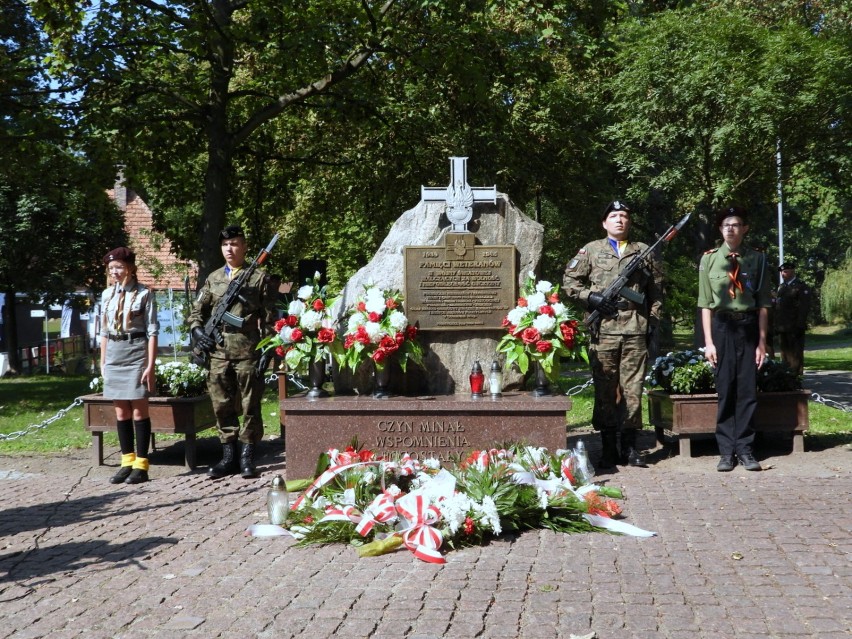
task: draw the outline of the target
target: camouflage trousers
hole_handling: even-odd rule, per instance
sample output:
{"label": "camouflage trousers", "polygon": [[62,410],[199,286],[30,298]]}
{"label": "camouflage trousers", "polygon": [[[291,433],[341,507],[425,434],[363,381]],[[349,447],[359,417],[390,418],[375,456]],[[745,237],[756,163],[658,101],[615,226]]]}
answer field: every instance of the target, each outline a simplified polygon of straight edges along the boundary
{"label": "camouflage trousers", "polygon": [[594,430],[615,432],[619,430],[642,429],[642,397],[644,380],[648,355],[645,335],[601,335],[598,343],[589,345],[589,357],[595,389],[595,399],[592,422]]}
{"label": "camouflage trousers", "polygon": [[[261,402],[264,389],[263,379],[256,374],[255,361],[250,359],[230,360],[211,358],[207,384],[217,422],[219,438],[222,443],[229,443],[239,441],[243,443],[258,443],[262,438],[264,432],[261,410]],[[243,416],[242,429],[239,422],[239,415]]]}

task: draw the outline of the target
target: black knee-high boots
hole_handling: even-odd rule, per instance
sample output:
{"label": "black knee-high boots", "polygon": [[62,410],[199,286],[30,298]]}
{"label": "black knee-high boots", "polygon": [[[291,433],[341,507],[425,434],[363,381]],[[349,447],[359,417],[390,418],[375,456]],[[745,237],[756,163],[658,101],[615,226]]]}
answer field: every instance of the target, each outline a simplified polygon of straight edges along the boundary
{"label": "black knee-high boots", "polygon": [[126,420],[117,420],[117,431],[121,453],[121,465],[118,471],[110,478],[110,482],[114,484],[124,483],[131,474],[133,465],[136,458],[134,450],[134,437],[133,420],[128,419]]}
{"label": "black knee-high boots", "polygon": [[148,458],[148,453],[151,435],[151,421],[149,417],[144,419],[133,422],[135,433],[136,444],[135,459],[132,465],[132,470],[125,482],[128,484],[137,484],[149,481],[148,474],[149,465]]}

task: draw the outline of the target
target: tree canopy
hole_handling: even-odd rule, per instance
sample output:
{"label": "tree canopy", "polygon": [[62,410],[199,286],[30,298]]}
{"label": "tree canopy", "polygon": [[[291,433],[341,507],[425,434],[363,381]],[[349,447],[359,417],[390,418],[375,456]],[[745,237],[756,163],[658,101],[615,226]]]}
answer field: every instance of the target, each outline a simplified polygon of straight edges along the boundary
{"label": "tree canopy", "polygon": [[601,233],[597,215],[607,201],[627,195],[636,212],[636,239],[653,237],[686,210],[698,211],[694,244],[671,257],[673,281],[690,281],[695,256],[716,238],[707,225],[712,207],[737,199],[754,213],[753,240],[774,247],[779,145],[786,211],[785,240],[800,260],[824,247],[813,271],[839,263],[834,248],[849,240],[849,230],[837,226],[849,210],[850,33],[846,3],[754,0],[719,0],[711,3],[526,0],[307,0],[295,4],[260,0],[107,0],[91,5],[59,0],[32,0],[33,8],[51,39],[51,70],[69,88],[76,135],[88,157],[126,164],[126,175],[152,206],[156,223],[186,257],[200,259],[202,275],[221,263],[216,233],[227,222],[242,223],[257,246],[278,230],[284,235],[271,264],[290,277],[300,257],[328,257],[332,281],[338,285],[369,259],[395,217],[417,203],[420,185],[446,183],[448,155],[468,155],[471,184],[494,184],[546,225],[544,276],[558,282],[563,265],[577,247]]}

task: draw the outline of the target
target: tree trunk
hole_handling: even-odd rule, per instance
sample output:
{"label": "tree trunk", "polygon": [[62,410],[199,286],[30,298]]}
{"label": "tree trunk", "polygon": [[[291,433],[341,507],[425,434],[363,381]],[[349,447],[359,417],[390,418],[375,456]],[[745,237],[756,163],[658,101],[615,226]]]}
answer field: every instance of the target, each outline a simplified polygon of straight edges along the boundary
{"label": "tree trunk", "polygon": [[206,137],[208,157],[204,185],[200,254],[199,261],[198,284],[200,288],[209,273],[221,265],[223,261],[218,234],[225,225],[231,167],[233,158],[233,137],[228,124],[229,87],[234,66],[234,49],[230,34],[232,10],[226,0],[216,0],[212,6],[216,29],[211,37],[210,48],[211,73],[207,112]]}
{"label": "tree trunk", "polygon": [[18,345],[17,326],[16,299],[16,291],[7,289],[5,292],[5,303],[3,308],[6,343],[8,354],[9,374],[21,374],[21,367],[20,354]]}

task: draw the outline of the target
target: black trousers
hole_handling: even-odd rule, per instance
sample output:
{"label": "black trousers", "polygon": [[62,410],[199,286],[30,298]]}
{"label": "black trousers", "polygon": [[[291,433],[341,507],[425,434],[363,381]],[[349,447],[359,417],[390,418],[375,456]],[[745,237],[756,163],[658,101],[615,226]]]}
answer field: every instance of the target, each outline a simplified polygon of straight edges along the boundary
{"label": "black trousers", "polygon": [[737,320],[725,320],[714,314],[712,326],[712,335],[717,354],[715,376],[718,398],[716,437],[720,455],[751,453],[754,439],[753,422],[757,399],[757,367],[755,363],[755,353],[759,337],[758,315],[754,313],[745,319]]}

